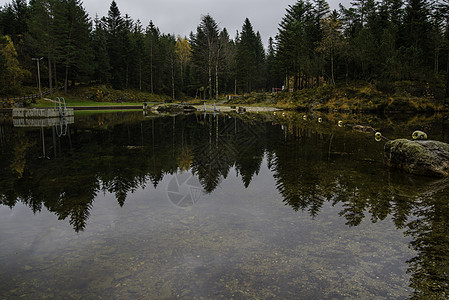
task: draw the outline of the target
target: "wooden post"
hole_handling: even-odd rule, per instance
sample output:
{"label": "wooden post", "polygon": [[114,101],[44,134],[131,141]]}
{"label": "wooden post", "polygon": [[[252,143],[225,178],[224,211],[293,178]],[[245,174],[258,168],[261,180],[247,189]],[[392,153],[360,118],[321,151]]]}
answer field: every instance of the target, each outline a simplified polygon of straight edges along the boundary
{"label": "wooden post", "polygon": [[40,98],[42,98],[41,85],[40,78],[40,74],[39,61],[43,59],[43,57],[39,58],[32,58],[32,60],[36,60],[37,62],[38,79],[38,83]]}

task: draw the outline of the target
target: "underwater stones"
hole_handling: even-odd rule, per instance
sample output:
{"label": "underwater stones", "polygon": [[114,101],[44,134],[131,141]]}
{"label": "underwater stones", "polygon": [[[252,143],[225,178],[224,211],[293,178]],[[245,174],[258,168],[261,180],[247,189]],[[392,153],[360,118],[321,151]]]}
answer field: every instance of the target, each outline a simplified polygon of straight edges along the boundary
{"label": "underwater stones", "polygon": [[374,127],[369,126],[359,125],[355,125],[351,128],[355,131],[362,132],[373,132],[376,131],[372,128]]}
{"label": "underwater stones", "polygon": [[183,113],[194,112],[198,110],[194,107],[189,105],[160,105],[155,108],[158,112],[169,113]]}
{"label": "underwater stones", "polygon": [[449,144],[437,141],[427,140],[417,140],[397,139],[386,143],[384,148],[385,162],[388,166],[400,169],[413,174],[438,177],[444,177],[449,176]]}

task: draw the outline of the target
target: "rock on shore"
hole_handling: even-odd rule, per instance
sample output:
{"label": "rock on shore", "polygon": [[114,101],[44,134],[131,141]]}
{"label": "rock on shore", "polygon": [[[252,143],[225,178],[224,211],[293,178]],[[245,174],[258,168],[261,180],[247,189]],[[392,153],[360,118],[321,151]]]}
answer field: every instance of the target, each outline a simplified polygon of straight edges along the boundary
{"label": "rock on shore", "polygon": [[437,141],[427,140],[417,140],[397,139],[386,143],[384,148],[385,162],[388,166],[401,169],[413,174],[429,176],[442,177],[449,176],[449,144]]}

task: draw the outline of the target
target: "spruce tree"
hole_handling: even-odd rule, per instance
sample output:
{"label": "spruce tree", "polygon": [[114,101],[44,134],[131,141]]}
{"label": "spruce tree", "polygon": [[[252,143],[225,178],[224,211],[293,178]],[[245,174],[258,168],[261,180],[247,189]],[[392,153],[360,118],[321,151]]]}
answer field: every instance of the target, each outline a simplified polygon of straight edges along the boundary
{"label": "spruce tree", "polygon": [[64,91],[67,93],[69,79],[73,82],[87,79],[93,71],[92,64],[93,58],[93,54],[90,42],[90,36],[91,24],[87,13],[81,4],[80,0],[66,0],[57,3],[55,13],[56,29],[55,37],[57,41],[57,54],[58,60],[63,67],[64,71]]}
{"label": "spruce tree", "polygon": [[434,42],[430,39],[431,35],[431,29],[432,27],[429,19],[430,13],[429,8],[429,4],[427,0],[409,0],[406,5],[404,20],[402,29],[404,33],[403,40],[404,49],[402,51],[406,60],[402,62],[409,66],[408,73],[408,79],[412,79],[425,78],[431,72],[429,66],[432,66],[434,49]]}
{"label": "spruce tree", "polygon": [[313,34],[314,30],[312,30],[315,25],[315,18],[313,14],[313,7],[311,3],[300,0],[293,5],[287,8],[287,12],[279,25],[279,32],[277,36],[277,58],[280,68],[281,66],[286,77],[286,87],[289,88],[290,76],[293,76],[293,90],[297,90],[303,87],[303,76],[306,70],[310,72],[312,70],[310,62],[314,51]]}
{"label": "spruce tree", "polygon": [[146,64],[148,67],[148,72],[150,92],[154,94],[156,90],[158,65],[160,60],[159,49],[159,44],[160,32],[158,28],[154,24],[151,20],[146,30],[146,36],[145,40],[146,44],[147,54],[146,56],[148,60]]}
{"label": "spruce tree", "polygon": [[13,42],[16,43],[19,41],[20,37],[25,35],[28,31],[28,21],[31,15],[30,7],[25,0],[14,0],[10,3],[5,5],[1,12],[0,25],[0,34],[6,35],[10,36]]}
{"label": "spruce tree", "polygon": [[114,88],[121,89],[125,87],[126,83],[126,64],[125,59],[126,57],[125,46],[126,29],[124,20],[121,15],[120,11],[115,1],[112,1],[108,13],[106,20],[107,28],[107,43],[108,51],[111,67],[111,83]]}
{"label": "spruce tree", "polygon": [[235,67],[235,63],[236,49],[234,41],[230,39],[228,32],[225,27],[220,33],[219,37],[220,49],[219,63],[218,70],[220,74],[221,85],[224,92],[232,92],[235,84],[235,73],[234,71]]}
{"label": "spruce tree", "polygon": [[323,38],[320,43],[317,49],[320,52],[324,52],[329,57],[330,63],[331,74],[330,76],[332,85],[335,85],[335,78],[334,63],[336,55],[338,51],[343,45],[343,41],[340,30],[341,28],[341,23],[338,17],[338,13],[335,9],[330,16],[322,19],[323,34]]}
{"label": "spruce tree", "polygon": [[275,41],[271,36],[268,41],[268,46],[266,58],[266,74],[267,88],[271,91],[273,91],[273,88],[282,88],[284,81],[284,75],[281,67],[279,66],[277,56],[277,51]]}
{"label": "spruce tree", "polygon": [[141,90],[143,89],[143,85],[144,77],[143,79],[144,71],[144,61],[146,53],[145,42],[145,37],[143,29],[141,24],[138,19],[134,26],[130,38],[132,46],[131,55],[134,58],[133,63],[131,70],[132,80],[132,86]]}
{"label": "spruce tree", "polygon": [[236,56],[238,68],[237,78],[240,86],[243,92],[249,92],[260,87],[260,74],[264,74],[262,67],[264,63],[264,53],[263,46],[261,41],[260,34],[256,34],[253,29],[252,25],[248,18],[246,18],[243,25],[239,40],[237,44],[237,51]]}
{"label": "spruce tree", "polygon": [[215,61],[218,59],[217,54],[219,45],[218,41],[219,31],[218,25],[214,19],[210,15],[202,16],[202,20],[197,28],[197,32],[191,37],[192,53],[192,60],[195,66],[199,76],[198,75],[199,84],[202,88],[207,87],[207,92],[209,99],[212,99],[214,86],[213,84],[215,68]]}
{"label": "spruce tree", "polygon": [[99,19],[97,16],[94,21],[94,29],[92,33],[92,44],[94,55],[94,70],[93,77],[95,81],[105,84],[109,83],[110,77],[110,72],[111,68],[107,46],[107,37],[106,24],[107,22],[105,18]]}
{"label": "spruce tree", "polygon": [[29,42],[31,45],[33,56],[46,58],[48,63],[47,72],[48,70],[48,78],[50,93],[51,95],[53,92],[53,65],[55,60],[57,41],[55,38],[56,34],[55,22],[52,16],[55,12],[55,1],[49,0],[36,0],[32,2],[31,9],[31,17],[28,24],[29,30]]}

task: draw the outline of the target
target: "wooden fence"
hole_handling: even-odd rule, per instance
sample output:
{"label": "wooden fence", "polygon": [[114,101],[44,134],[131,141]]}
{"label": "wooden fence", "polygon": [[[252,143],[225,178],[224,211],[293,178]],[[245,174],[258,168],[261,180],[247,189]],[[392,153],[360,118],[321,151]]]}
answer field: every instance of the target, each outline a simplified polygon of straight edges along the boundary
{"label": "wooden fence", "polygon": [[[40,94],[32,94],[34,95],[30,95],[18,97],[0,97],[0,108],[8,108],[24,106],[24,102],[25,104],[27,100],[32,100],[30,101],[34,103],[34,102],[41,97]],[[48,95],[50,91],[42,92],[42,96]]]}

